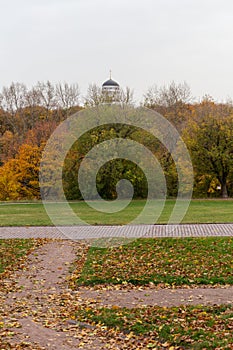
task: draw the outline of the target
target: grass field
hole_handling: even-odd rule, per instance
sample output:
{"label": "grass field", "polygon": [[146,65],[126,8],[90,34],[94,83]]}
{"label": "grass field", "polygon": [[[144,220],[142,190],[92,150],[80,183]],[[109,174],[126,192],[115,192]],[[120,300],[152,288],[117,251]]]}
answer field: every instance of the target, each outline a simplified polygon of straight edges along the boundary
{"label": "grass field", "polygon": [[[44,226],[52,224],[41,202],[29,203],[10,203],[2,202],[0,205],[0,226],[35,226],[40,225]],[[182,222],[185,223],[226,223],[233,222],[233,199],[228,200],[192,200],[189,208]],[[71,202],[70,205],[74,212],[83,220],[93,225],[119,225],[128,223],[134,219],[142,210],[145,204],[145,200],[133,200],[125,210],[112,214],[104,214],[91,208],[84,202]],[[166,223],[171,213],[175,203],[175,200],[167,200],[164,208],[157,223]],[[62,204],[56,203],[58,204],[50,204],[55,210],[59,218],[64,218],[64,224],[71,225],[75,223],[70,220]],[[146,223],[142,221],[141,224]]]}
{"label": "grass field", "polygon": [[[161,285],[165,288],[185,285],[190,287],[194,285],[216,285],[233,284],[232,270],[233,266],[233,237],[207,238],[159,239],[139,239],[125,246],[103,249],[90,247],[81,273],[79,264],[77,268],[76,288],[82,285],[99,285],[95,288],[105,290],[111,284],[118,284],[117,289],[121,289],[119,283],[130,289],[132,285],[146,285],[150,282]],[[120,331],[132,338],[137,337],[135,341],[140,341],[147,345],[142,348],[161,349],[231,349],[233,345],[233,306],[229,304],[218,306],[204,306],[200,305],[194,306],[162,307],[157,306],[147,307],[121,308],[116,305],[109,307],[97,307],[91,304],[87,307],[79,306],[71,317],[81,322],[87,322],[93,325],[105,327],[114,331]]]}
{"label": "grass field", "polygon": [[203,238],[166,238],[158,239],[142,238],[134,241],[129,244],[118,247],[110,248],[102,248],[90,247],[88,253],[86,261],[81,274],[77,280],[77,285],[114,284],[130,283],[136,285],[145,285],[152,281],[154,284],[175,285],[194,285],[202,284],[206,285],[223,284],[233,284],[233,237],[205,237]]}
{"label": "grass field", "polygon": [[143,349],[217,349],[232,349],[233,341],[232,325],[233,313],[233,307],[230,305],[210,306],[206,307],[200,306],[186,306],[167,308],[154,306],[129,309],[125,308],[120,309],[115,307],[109,308],[79,308],[74,316],[80,321],[89,322],[113,329],[119,330],[125,333],[125,338],[132,338],[136,335],[141,335],[141,340],[139,337],[139,344],[145,342],[145,338],[149,339]]}

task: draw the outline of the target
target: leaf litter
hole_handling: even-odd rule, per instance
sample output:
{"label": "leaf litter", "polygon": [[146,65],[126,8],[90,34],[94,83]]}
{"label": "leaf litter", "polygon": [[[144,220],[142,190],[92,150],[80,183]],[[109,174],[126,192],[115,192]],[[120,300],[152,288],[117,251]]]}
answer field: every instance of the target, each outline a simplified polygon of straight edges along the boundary
{"label": "leaf litter", "polygon": [[[21,260],[21,268],[4,276],[0,294],[1,302],[0,334],[1,344],[0,349],[31,349],[35,350],[48,349],[149,349],[182,349],[192,346],[195,341],[190,334],[190,328],[196,329],[196,336],[202,336],[201,329],[205,329],[209,342],[215,342],[217,337],[222,341],[221,348],[233,346],[232,334],[232,306],[213,306],[209,310],[202,307],[191,307],[181,306],[177,308],[152,306],[147,308],[145,294],[143,303],[134,303],[126,308],[121,303],[121,297],[113,303],[109,302],[105,306],[99,301],[105,299],[108,291],[130,293],[131,291],[138,292],[139,287],[131,288],[130,284],[116,286],[102,286],[101,296],[91,295],[91,288],[86,287],[85,290],[72,288],[72,284],[81,273],[88,250],[88,243],[81,241],[77,242],[53,240],[37,247],[25,261]],[[145,290],[141,289],[141,293],[149,293],[151,289],[163,293],[163,289],[150,285]],[[73,263],[78,258],[80,268],[74,267]],[[171,326],[171,322],[180,327]],[[224,344],[224,339],[229,342]]]}

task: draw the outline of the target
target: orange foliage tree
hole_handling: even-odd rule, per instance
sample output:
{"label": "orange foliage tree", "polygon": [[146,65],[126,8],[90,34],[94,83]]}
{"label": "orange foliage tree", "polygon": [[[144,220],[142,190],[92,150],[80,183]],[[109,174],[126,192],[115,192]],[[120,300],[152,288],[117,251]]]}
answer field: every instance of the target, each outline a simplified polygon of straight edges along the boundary
{"label": "orange foliage tree", "polygon": [[15,159],[11,159],[4,164],[0,169],[0,200],[10,200],[28,198],[26,199],[40,198],[39,181],[39,169],[41,154],[41,148],[35,145],[34,146],[25,144],[20,147],[18,154]]}

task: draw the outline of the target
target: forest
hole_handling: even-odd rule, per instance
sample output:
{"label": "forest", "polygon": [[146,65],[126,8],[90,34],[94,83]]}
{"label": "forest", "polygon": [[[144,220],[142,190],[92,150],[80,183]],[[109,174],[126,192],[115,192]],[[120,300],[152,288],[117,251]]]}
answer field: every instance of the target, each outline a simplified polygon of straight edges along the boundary
{"label": "forest", "polygon": [[[77,84],[60,83],[55,84],[48,81],[38,83],[30,88],[21,83],[13,83],[7,87],[3,87],[0,93],[0,201],[17,200],[34,200],[41,198],[39,183],[40,160],[47,141],[52,133],[60,123],[73,114],[86,108],[97,106],[103,102],[102,89],[95,84],[89,86],[86,96],[82,97]],[[225,198],[233,196],[233,105],[232,101],[219,103],[206,94],[199,102],[195,100],[187,83],[178,83],[173,82],[166,86],[159,87],[155,85],[147,90],[140,104],[159,113],[170,121],[178,130],[190,152],[194,170],[194,181],[193,198],[221,197]],[[129,132],[122,126],[119,130],[119,125],[111,125],[107,127],[99,127],[89,131],[74,143],[67,155],[63,167],[63,187],[68,200],[82,200],[77,179],[78,170],[82,160],[91,148],[106,139],[126,136],[133,140],[144,143],[155,155],[162,167],[167,182],[167,197],[175,197],[177,193],[177,170],[171,155],[163,145],[155,139],[134,128]],[[133,163],[122,159],[109,162],[100,169],[97,178],[97,188],[100,195],[107,200],[116,198],[116,183],[123,178],[130,180],[134,188],[134,198],[147,198],[147,182],[141,169]],[[135,105],[133,91],[129,88],[120,91],[119,104]]]}

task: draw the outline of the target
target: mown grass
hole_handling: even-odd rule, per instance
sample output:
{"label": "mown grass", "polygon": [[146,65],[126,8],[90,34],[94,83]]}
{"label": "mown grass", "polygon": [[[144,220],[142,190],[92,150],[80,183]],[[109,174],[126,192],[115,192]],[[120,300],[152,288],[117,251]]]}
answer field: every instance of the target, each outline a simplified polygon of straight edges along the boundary
{"label": "mown grass", "polygon": [[2,202],[0,205],[0,226],[46,226],[52,224],[47,215],[42,203],[25,203],[21,202],[17,203],[12,203]]}
{"label": "mown grass", "polygon": [[111,248],[102,248],[90,247],[87,256],[81,275],[77,280],[77,285],[87,285],[104,284],[108,283],[115,284],[130,283],[136,285],[145,285],[152,281],[154,284],[177,285],[191,285],[196,284],[200,285],[209,284],[233,284],[233,237],[205,237],[203,238],[164,238],[158,239],[148,238],[135,240],[129,244]]}
{"label": "mown grass", "polygon": [[155,306],[130,309],[113,306],[112,308],[95,308],[91,307],[85,308],[80,307],[75,316],[77,320],[101,325],[121,331],[131,336],[133,334],[148,337],[148,342],[146,348],[157,348],[158,340],[161,345],[159,348],[172,348],[172,346],[177,346],[181,349],[232,349],[233,343],[233,306],[223,306],[185,306],[168,308]]}
{"label": "mown grass", "polygon": [[[10,203],[2,202],[0,205],[0,226],[36,226],[41,225],[43,226],[54,225],[49,218],[42,203],[38,202],[32,203]],[[86,222],[93,225],[120,225],[128,223],[138,216],[143,209],[145,204],[145,200],[133,200],[124,210],[111,214],[101,212],[93,209],[86,203],[82,201],[69,203],[76,215]],[[182,222],[185,223],[226,223],[233,222],[233,200],[218,200],[192,200],[188,210]],[[67,210],[62,203],[50,203],[49,206],[53,208],[54,215],[58,218],[60,223],[66,225],[74,225],[76,221],[72,221]],[[165,206],[157,222],[162,224],[167,223],[175,203],[175,200],[170,199],[166,201]],[[152,209],[149,213],[146,218],[141,220],[141,223],[153,222],[152,218],[157,209],[159,210],[160,204],[158,201],[158,206]]]}

